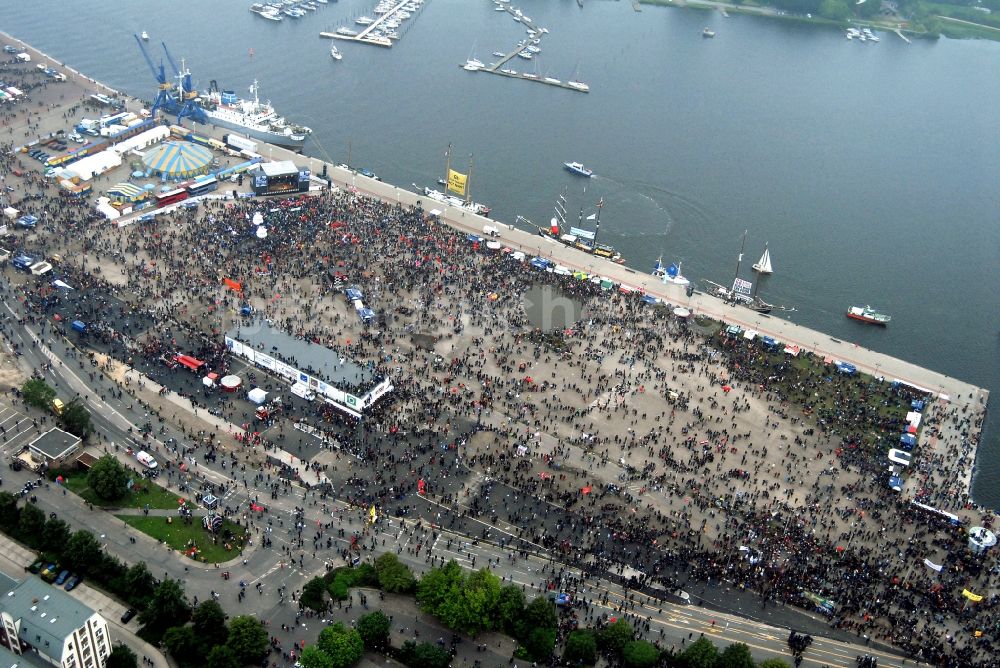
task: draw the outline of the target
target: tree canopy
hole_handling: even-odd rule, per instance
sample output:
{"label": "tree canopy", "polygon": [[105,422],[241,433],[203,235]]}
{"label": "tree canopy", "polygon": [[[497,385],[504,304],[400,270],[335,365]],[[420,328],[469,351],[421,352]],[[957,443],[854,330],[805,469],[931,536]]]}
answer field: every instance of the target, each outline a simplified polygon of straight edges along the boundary
{"label": "tree canopy", "polygon": [[145,609],[140,612],[139,617],[140,623],[153,629],[164,629],[174,626],[185,624],[191,616],[191,608],[178,581],[171,579],[165,579],[157,585]]}
{"label": "tree canopy", "polygon": [[85,574],[93,572],[103,561],[104,557],[101,545],[91,532],[84,530],[75,531],[66,543],[62,553],[63,558],[70,569]]}
{"label": "tree canopy", "polygon": [[375,560],[375,567],[380,588],[387,592],[394,593],[408,593],[413,591],[416,585],[416,580],[411,570],[407,565],[400,562],[396,554],[392,552],[385,552]]}
{"label": "tree canopy", "polygon": [[235,617],[230,621],[228,639],[226,645],[233,653],[241,665],[258,663],[267,651],[269,639],[267,631],[259,620],[251,616],[244,615]]}
{"label": "tree canopy", "polygon": [[357,624],[357,629],[366,648],[372,650],[376,650],[381,649],[388,645],[389,641],[391,628],[389,618],[381,611],[376,611],[360,617]]}
{"label": "tree canopy", "polygon": [[168,628],[163,636],[163,644],[174,659],[182,666],[190,666],[198,664],[203,657],[202,646],[192,627],[184,625]]}
{"label": "tree canopy", "polygon": [[104,455],[93,464],[87,474],[87,483],[97,496],[108,501],[112,501],[122,498],[128,491],[127,486],[130,475],[117,459],[111,455]]}
{"label": "tree canopy", "polygon": [[346,668],[359,661],[364,652],[364,645],[359,632],[355,629],[350,629],[339,623],[327,627],[321,631],[317,643],[318,647],[331,659],[333,668]]}
{"label": "tree canopy", "polygon": [[412,668],[448,668],[451,662],[451,656],[446,650],[433,644],[425,642],[419,644],[409,639],[403,645],[399,653],[399,659]]}
{"label": "tree canopy", "polygon": [[687,647],[687,649],[678,656],[676,663],[684,668],[714,668],[719,655],[717,648],[711,641],[704,637],[702,637]]}
{"label": "tree canopy", "polygon": [[572,665],[593,665],[596,661],[597,652],[596,639],[594,633],[589,629],[578,629],[571,632],[566,639],[563,656],[564,663]]}
{"label": "tree canopy", "polygon": [[192,614],[192,626],[194,631],[205,651],[214,646],[227,643],[229,633],[226,623],[226,614],[220,605],[214,600],[210,599],[202,602],[195,608]]}
{"label": "tree canopy", "polygon": [[105,664],[105,668],[137,668],[138,662],[136,654],[126,645],[118,643],[113,648]]}
{"label": "tree canopy", "polygon": [[227,645],[217,645],[208,652],[205,663],[206,668],[242,668],[243,664],[237,657],[236,653]]}
{"label": "tree canopy", "polygon": [[307,607],[317,612],[321,612],[325,610],[327,604],[325,599],[326,585],[323,577],[314,577],[303,586],[300,602],[303,606]]}
{"label": "tree canopy", "polygon": [[303,668],[334,668],[333,660],[322,650],[317,645],[308,645],[303,650],[300,656],[299,661]]}
{"label": "tree canopy", "polygon": [[57,552],[61,551],[68,541],[71,535],[71,531],[69,525],[64,521],[58,518],[50,518],[45,523],[41,537],[41,547],[44,551],[53,552]]}
{"label": "tree canopy", "polygon": [[67,431],[83,439],[87,438],[93,430],[90,411],[77,398],[65,405],[61,416],[61,420]]}
{"label": "tree canopy", "polygon": [[628,668],[649,668],[657,663],[660,656],[660,652],[653,644],[646,640],[633,640],[626,643],[622,650],[623,663]]}
{"label": "tree canopy", "polygon": [[634,630],[632,626],[624,620],[620,619],[606,626],[600,633],[600,639],[602,650],[610,654],[620,655],[625,645],[633,639],[634,635]]}
{"label": "tree canopy", "polygon": [[20,513],[19,524],[19,534],[24,537],[28,543],[36,546],[40,544],[46,520],[45,513],[34,504],[28,503],[23,508]]}
{"label": "tree canopy", "polygon": [[715,668],[755,668],[756,665],[751,654],[749,647],[743,643],[731,643],[720,655],[715,665]]}
{"label": "tree canopy", "polygon": [[46,384],[44,380],[36,378],[31,378],[23,384],[21,389],[22,397],[25,403],[48,411],[51,407],[51,402],[56,396],[56,392],[53,388]]}

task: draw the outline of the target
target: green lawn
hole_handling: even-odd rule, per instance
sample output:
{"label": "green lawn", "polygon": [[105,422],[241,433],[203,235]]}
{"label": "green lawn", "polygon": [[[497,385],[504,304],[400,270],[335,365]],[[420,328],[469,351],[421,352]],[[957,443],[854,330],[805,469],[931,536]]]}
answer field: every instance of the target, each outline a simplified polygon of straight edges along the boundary
{"label": "green lawn", "polygon": [[[224,521],[223,526],[219,533],[219,544],[213,543],[213,536],[201,526],[201,517],[194,517],[189,525],[179,517],[117,515],[117,517],[137,529],[179,551],[188,552],[192,546],[198,548],[196,560],[211,563],[223,562],[237,557],[243,544],[243,540],[233,539],[230,544],[231,549],[226,550],[224,536],[227,529],[237,536],[242,536],[244,530],[228,520]],[[173,520],[168,524],[168,519]]]}
{"label": "green lawn", "polygon": [[63,483],[65,487],[93,505],[105,508],[130,508],[143,509],[147,504],[150,509],[174,509],[178,507],[178,494],[171,492],[156,484],[137,476],[132,490],[122,499],[111,502],[99,498],[89,486],[84,473],[77,473],[66,476]]}

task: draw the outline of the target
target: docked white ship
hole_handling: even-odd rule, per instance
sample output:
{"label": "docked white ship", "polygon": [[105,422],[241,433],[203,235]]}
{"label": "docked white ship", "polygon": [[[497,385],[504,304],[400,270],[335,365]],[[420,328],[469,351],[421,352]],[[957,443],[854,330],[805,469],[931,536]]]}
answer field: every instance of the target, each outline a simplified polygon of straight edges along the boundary
{"label": "docked white ship", "polygon": [[258,83],[255,79],[249,91],[255,96],[250,100],[239,98],[233,90],[219,91],[213,87],[202,100],[204,110],[210,122],[217,126],[231,129],[268,143],[297,150],[301,149],[306,139],[313,131],[308,127],[290,123],[278,115],[269,101],[261,102],[258,96]]}

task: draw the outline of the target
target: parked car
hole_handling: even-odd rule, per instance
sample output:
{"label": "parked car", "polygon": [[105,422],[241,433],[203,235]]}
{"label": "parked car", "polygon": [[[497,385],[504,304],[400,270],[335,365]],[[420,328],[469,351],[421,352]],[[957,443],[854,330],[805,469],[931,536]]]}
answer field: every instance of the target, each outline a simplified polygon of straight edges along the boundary
{"label": "parked car", "polygon": [[70,573],[68,570],[62,570],[59,574],[54,583],[56,586],[63,585],[67,578],[69,577]]}
{"label": "parked car", "polygon": [[123,614],[119,620],[124,624],[126,624],[136,615],[137,611],[133,608],[128,608]]}
{"label": "parked car", "polygon": [[28,568],[29,572],[37,575],[45,564],[44,560],[37,560]]}
{"label": "parked car", "polygon": [[67,580],[64,587],[65,591],[71,591],[79,585],[81,581],[80,577],[75,575],[71,575]]}
{"label": "parked car", "polygon": [[56,578],[58,571],[58,566],[54,563],[50,563],[41,571],[40,576],[48,582],[52,582]]}

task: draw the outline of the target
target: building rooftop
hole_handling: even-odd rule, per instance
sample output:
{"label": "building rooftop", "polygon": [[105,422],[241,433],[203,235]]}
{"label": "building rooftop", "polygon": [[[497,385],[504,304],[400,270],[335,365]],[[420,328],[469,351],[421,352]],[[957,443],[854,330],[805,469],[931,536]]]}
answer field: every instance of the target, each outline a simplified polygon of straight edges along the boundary
{"label": "building rooftop", "polygon": [[95,612],[61,589],[50,585],[36,576],[29,576],[14,587],[0,594],[0,607],[14,618],[20,620],[19,634],[23,641],[53,656],[61,656],[65,638],[84,625]]}
{"label": "building rooftop", "polygon": [[281,330],[268,325],[265,321],[256,321],[252,325],[234,328],[227,332],[228,336],[276,358],[295,368],[317,376],[337,388],[359,396],[370,390],[379,381],[374,372],[363,367],[333,350],[306,340],[294,337]]}
{"label": "building rooftop", "polygon": [[53,428],[39,436],[29,443],[29,448],[35,449],[44,454],[51,459],[59,459],[67,455],[80,444],[81,440],[76,436],[57,428]]}
{"label": "building rooftop", "polygon": [[261,163],[260,168],[263,173],[269,177],[279,176],[293,174],[298,174],[298,169],[293,161],[287,160],[285,161],[280,161]]}
{"label": "building rooftop", "polygon": [[0,668],[26,668],[43,665],[40,661],[36,662],[29,661],[30,654],[19,656],[2,646],[0,646]]}

